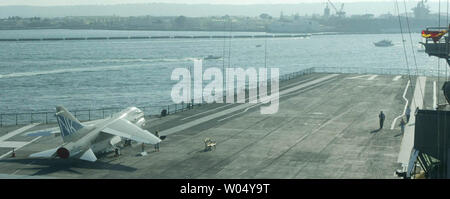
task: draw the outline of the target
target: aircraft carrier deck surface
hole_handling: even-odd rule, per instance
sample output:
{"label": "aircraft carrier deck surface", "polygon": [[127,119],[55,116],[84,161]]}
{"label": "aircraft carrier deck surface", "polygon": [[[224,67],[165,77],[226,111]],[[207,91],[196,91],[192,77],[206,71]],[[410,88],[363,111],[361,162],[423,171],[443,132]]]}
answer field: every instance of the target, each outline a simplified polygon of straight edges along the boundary
{"label": "aircraft carrier deck surface", "polygon": [[[92,178],[96,179],[123,178],[156,178],[160,179],[183,178],[234,178],[398,178],[393,174],[399,167],[398,159],[404,135],[400,134],[399,119],[393,125],[394,120],[403,113],[405,105],[404,93],[410,104],[417,83],[416,76],[412,78],[411,87],[405,91],[409,76],[387,75],[334,74],[317,73],[299,77],[281,83],[280,88],[280,103],[278,113],[271,115],[260,115],[260,107],[249,104],[213,104],[198,106],[191,110],[170,115],[163,118],[152,117],[147,127],[152,133],[156,129],[168,137],[160,144],[160,152],[154,152],[153,146],[146,145],[147,156],[139,156],[142,146],[138,143],[122,149],[120,157],[114,157],[113,152],[100,157],[96,163],[77,160],[27,158],[30,154],[59,146],[62,142],[61,137],[31,137],[23,136],[24,132],[56,125],[38,125],[14,126],[0,128],[0,142],[19,141],[24,146],[16,149],[16,157],[11,157],[11,149],[0,148],[0,178]],[[424,90],[419,89],[423,97],[424,107],[431,109],[436,101],[434,89],[440,94],[440,82],[437,88],[433,86],[434,78],[423,78],[419,85],[424,84]],[[204,140],[207,136],[217,142],[216,150],[204,152]],[[378,115],[381,110],[385,113],[386,119],[383,130],[378,131]]]}

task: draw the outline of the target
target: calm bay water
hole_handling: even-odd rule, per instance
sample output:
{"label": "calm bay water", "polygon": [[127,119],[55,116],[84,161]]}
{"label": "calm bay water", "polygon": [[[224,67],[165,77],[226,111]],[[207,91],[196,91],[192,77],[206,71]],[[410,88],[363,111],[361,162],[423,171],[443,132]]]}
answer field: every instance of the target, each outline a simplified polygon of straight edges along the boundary
{"label": "calm bay water", "polygon": [[[170,92],[176,81],[169,80],[173,69],[182,67],[187,68],[193,66],[193,59],[205,57],[209,55],[221,56],[225,53],[225,59],[213,60],[204,60],[203,68],[225,66],[246,68],[251,67],[264,67],[265,54],[264,47],[265,39],[179,39],[173,40],[102,40],[78,41],[0,42],[0,113],[8,113],[42,111],[53,111],[56,105],[63,105],[70,109],[94,109],[107,107],[146,106],[160,106],[171,104]],[[312,67],[341,67],[406,68],[405,59],[400,34],[376,35],[334,35],[314,36],[308,39],[292,38],[275,38],[267,39],[267,67],[280,67],[280,73],[285,74]],[[62,37],[128,36],[195,35],[229,35],[229,32],[180,32],[81,30],[12,30],[10,31],[0,31],[0,38],[39,38]],[[420,34],[414,34],[413,42],[418,68],[425,69],[437,69],[437,60],[417,51]],[[397,45],[387,48],[374,47],[373,43],[383,39],[391,39]],[[410,43],[407,40],[410,66],[414,67]],[[263,33],[231,33],[235,35],[254,35]],[[443,61],[440,68],[448,67]]]}

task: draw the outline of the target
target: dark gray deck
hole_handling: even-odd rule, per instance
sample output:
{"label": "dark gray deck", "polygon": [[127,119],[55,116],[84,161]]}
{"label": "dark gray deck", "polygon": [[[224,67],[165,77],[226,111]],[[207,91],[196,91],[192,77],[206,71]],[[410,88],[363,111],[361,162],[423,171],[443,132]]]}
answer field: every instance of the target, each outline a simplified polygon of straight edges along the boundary
{"label": "dark gray deck", "polygon": [[[32,153],[59,146],[62,142],[60,137],[43,137],[17,151],[17,158],[6,157],[0,160],[0,174],[13,175],[32,175],[61,178],[225,178],[397,178],[393,172],[398,168],[397,159],[402,138],[399,127],[389,130],[394,118],[402,114],[404,105],[402,95],[408,80],[405,76],[394,82],[395,75],[368,76],[355,78],[362,75],[348,75],[342,74],[319,83],[305,87],[298,86],[327,76],[330,74],[314,74],[297,78],[283,83],[280,88],[300,88],[281,96],[279,113],[272,115],[261,115],[258,107],[244,109],[209,120],[208,116],[240,105],[213,104],[182,112],[161,119],[153,117],[148,127],[152,132],[156,129],[163,133],[168,129],[196,121],[207,121],[169,135],[161,144],[160,152],[153,152],[153,146],[147,146],[148,156],[137,156],[141,149],[139,143],[123,149],[120,157],[116,158],[111,154],[101,157],[95,164],[78,160],[40,159],[31,159],[26,156]],[[216,151],[204,152],[203,140],[207,137],[217,141]],[[386,113],[385,129],[378,131],[378,114],[381,109]],[[18,134],[9,141],[29,141],[33,139]],[[0,129],[1,136],[18,127]],[[432,98],[426,91],[425,103],[428,107]],[[412,97],[412,89],[408,89],[407,98]],[[9,149],[0,149],[0,155],[5,154]]]}

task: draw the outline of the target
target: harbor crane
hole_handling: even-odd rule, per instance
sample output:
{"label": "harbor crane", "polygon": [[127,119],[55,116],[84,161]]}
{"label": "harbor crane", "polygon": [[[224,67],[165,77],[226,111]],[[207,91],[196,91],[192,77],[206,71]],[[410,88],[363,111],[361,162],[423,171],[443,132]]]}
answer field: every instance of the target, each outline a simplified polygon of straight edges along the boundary
{"label": "harbor crane", "polygon": [[336,6],[329,0],[328,1],[331,6],[332,6],[335,11],[337,16],[340,17],[345,17],[346,12],[344,10],[344,3],[341,4],[341,7],[339,11]]}

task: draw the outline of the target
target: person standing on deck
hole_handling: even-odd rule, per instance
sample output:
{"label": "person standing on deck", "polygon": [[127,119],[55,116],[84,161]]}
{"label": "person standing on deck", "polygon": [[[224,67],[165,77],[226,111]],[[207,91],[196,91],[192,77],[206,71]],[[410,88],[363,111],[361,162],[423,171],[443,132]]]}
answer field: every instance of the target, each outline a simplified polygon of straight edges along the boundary
{"label": "person standing on deck", "polygon": [[409,106],[408,106],[405,112],[406,118],[406,123],[408,123],[410,118],[411,110]]}
{"label": "person standing on deck", "polygon": [[405,127],[406,123],[402,117],[401,123],[400,121],[401,133],[404,134]]}
{"label": "person standing on deck", "polygon": [[[159,143],[158,143],[156,144],[155,145],[155,152],[159,152]],[[160,138],[159,133],[158,131],[155,131],[155,136],[159,138]]]}
{"label": "person standing on deck", "polygon": [[385,116],[382,110],[379,115],[380,129],[384,128],[383,127],[384,122],[385,118]]}

